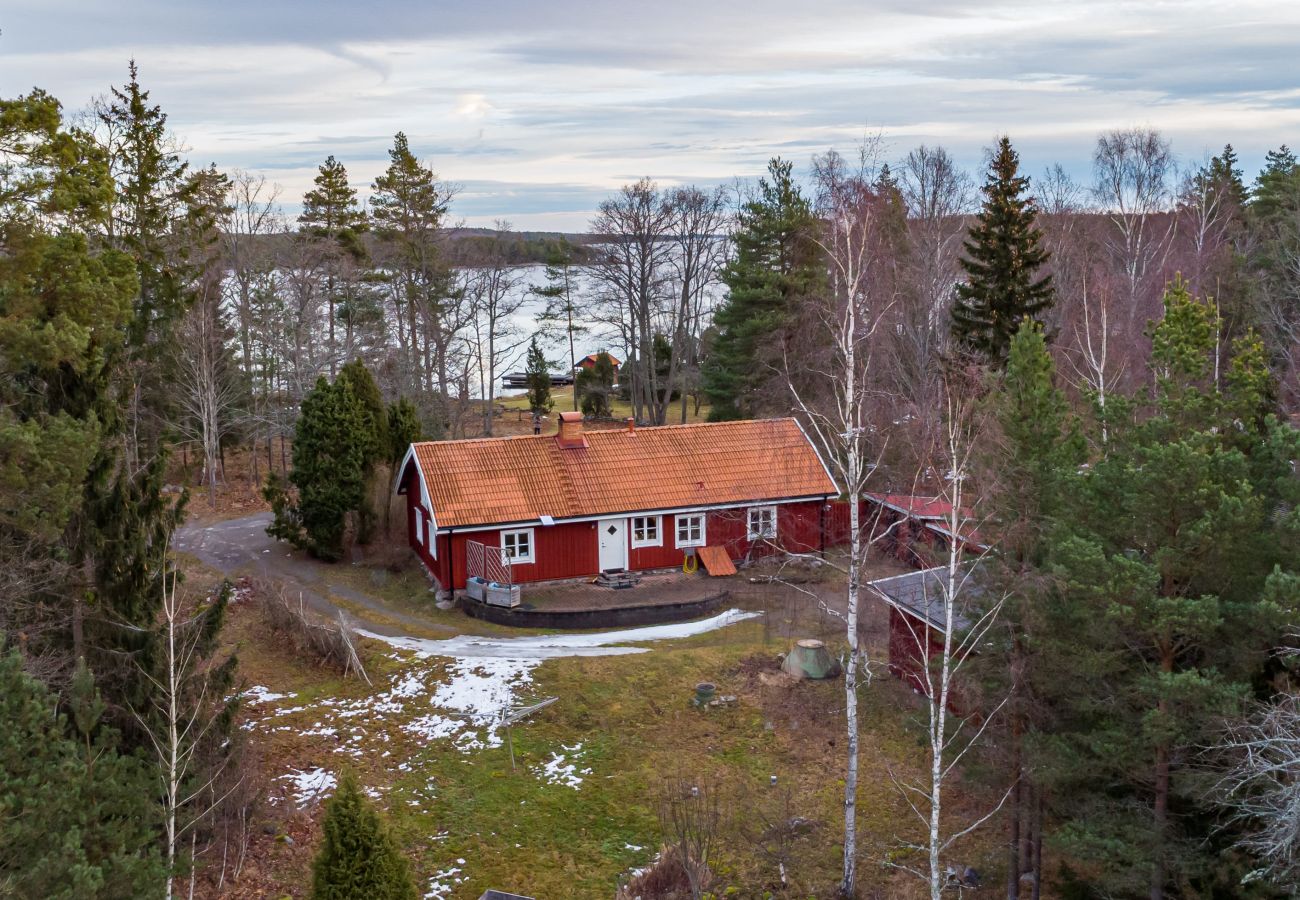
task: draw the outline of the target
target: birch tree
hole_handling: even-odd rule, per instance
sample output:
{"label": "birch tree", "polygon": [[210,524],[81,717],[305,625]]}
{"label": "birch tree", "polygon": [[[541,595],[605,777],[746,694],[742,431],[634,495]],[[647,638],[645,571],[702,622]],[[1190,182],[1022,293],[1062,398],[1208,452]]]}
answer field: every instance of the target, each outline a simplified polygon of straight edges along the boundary
{"label": "birch tree", "polygon": [[[926,731],[926,773],[919,782],[902,779],[891,772],[891,778],[926,834],[924,842],[908,842],[907,847],[925,854],[924,868],[894,863],[926,880],[932,900],[941,900],[946,887],[964,882],[964,867],[953,862],[949,854],[954,845],[992,819],[1003,806],[1015,782],[991,808],[970,822],[951,827],[951,813],[945,815],[945,793],[961,762],[979,742],[1006,704],[1006,698],[970,716],[961,687],[973,654],[986,642],[1001,612],[1004,598],[983,590],[977,582],[978,554],[968,554],[963,537],[972,534],[979,525],[967,488],[981,424],[975,406],[973,385],[959,372],[945,377],[941,417],[934,435],[937,444],[932,470],[944,473],[938,497],[949,507],[944,520],[950,547],[943,565],[922,576],[917,617],[904,616],[919,659],[925,661],[913,683],[923,696]],[[941,645],[932,656],[934,643]]]}
{"label": "birch tree", "polygon": [[481,265],[470,277],[467,294],[473,314],[471,332],[482,410],[482,433],[487,436],[493,435],[494,405],[498,374],[520,356],[529,336],[522,335],[513,319],[528,300],[528,291],[520,289],[523,282],[522,271],[510,264],[503,243],[509,239],[510,223],[499,221],[495,224],[499,233],[491,239],[486,255],[478,261]]}
{"label": "birch tree", "polygon": [[1094,195],[1110,225],[1106,241],[1116,265],[1123,276],[1125,291],[1123,310],[1130,323],[1143,322],[1151,316],[1164,278],[1164,265],[1170,250],[1174,229],[1174,218],[1165,215],[1171,208],[1170,180],[1175,166],[1169,142],[1153,129],[1115,130],[1099,136],[1094,153]]}
{"label": "birch tree", "polygon": [[165,897],[172,899],[184,841],[216,805],[208,789],[221,777],[230,759],[211,750],[223,743],[237,700],[227,700],[233,681],[235,663],[233,656],[219,662],[213,658],[231,587],[227,582],[211,602],[193,607],[178,590],[178,576],[173,571],[163,594],[157,638],[160,657],[155,661],[137,660],[141,673],[153,689],[147,706],[131,710],[145,734],[157,765],[164,829],[164,853],[168,874]]}
{"label": "birch tree", "polygon": [[873,364],[876,335],[893,299],[876,295],[874,280],[880,239],[881,199],[875,187],[875,147],[865,145],[855,166],[833,152],[817,160],[818,210],[823,225],[817,241],[829,270],[827,285],[806,307],[806,331],[816,330],[818,343],[825,341],[818,355],[785,360],[786,383],[795,411],[831,471],[849,507],[850,522],[843,621],[847,646],[844,687],[846,738],[843,866],[839,892],[852,897],[857,879],[857,801],[859,741],[857,703],[860,679],[870,680],[867,661],[859,643],[858,625],[864,567],[869,544],[861,512],[862,498],[882,448],[871,416],[881,396]]}
{"label": "birch tree", "polygon": [[242,392],[227,342],[228,333],[219,295],[214,289],[202,294],[181,324],[179,331],[181,346],[178,368],[178,403],[183,415],[178,423],[182,434],[199,444],[203,457],[203,478],[211,508],[216,509],[216,495],[222,443],[234,424],[234,414]]}

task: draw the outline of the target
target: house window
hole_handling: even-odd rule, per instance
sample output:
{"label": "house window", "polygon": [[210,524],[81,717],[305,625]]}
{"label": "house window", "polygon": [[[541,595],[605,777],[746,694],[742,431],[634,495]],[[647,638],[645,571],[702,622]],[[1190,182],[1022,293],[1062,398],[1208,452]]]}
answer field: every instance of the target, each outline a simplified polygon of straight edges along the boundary
{"label": "house window", "polygon": [[747,536],[749,540],[764,538],[769,539],[775,539],[777,535],[776,508],[771,506],[753,507],[748,509],[748,515]]}
{"label": "house window", "polygon": [[680,548],[703,546],[705,542],[705,517],[702,513],[694,515],[677,515],[676,520],[676,546]]}
{"label": "house window", "polygon": [[657,515],[647,517],[633,517],[632,522],[632,537],[631,544],[633,548],[641,547],[658,546],[662,545],[661,530],[661,519]]}
{"label": "house window", "polygon": [[503,563],[519,564],[534,563],[533,529],[524,529],[513,531],[501,531],[501,553]]}

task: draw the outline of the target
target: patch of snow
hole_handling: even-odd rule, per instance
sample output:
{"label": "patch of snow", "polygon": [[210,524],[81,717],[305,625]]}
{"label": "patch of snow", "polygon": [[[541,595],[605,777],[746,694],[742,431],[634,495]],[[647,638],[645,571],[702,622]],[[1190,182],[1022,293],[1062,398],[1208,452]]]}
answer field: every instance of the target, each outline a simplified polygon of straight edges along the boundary
{"label": "patch of snow", "polygon": [[[429,884],[429,890],[424,896],[425,900],[446,900],[457,885],[461,884],[468,880],[467,876],[462,876],[463,869],[450,865],[448,868],[431,876]],[[465,860],[460,860],[462,866]]]}
{"label": "patch of snow", "polygon": [[247,689],[241,696],[253,704],[269,703],[283,699],[295,697],[295,693],[277,693],[262,685],[256,685]]}
{"label": "patch of snow", "polygon": [[[540,778],[548,784],[558,784],[578,790],[583,780],[582,776],[592,774],[590,767],[579,769],[579,762],[572,762],[566,763],[566,755],[554,751],[550,760],[535,768]],[[580,742],[571,747],[562,745],[562,749],[577,757],[581,754],[582,744]]]}
{"label": "patch of snow", "polygon": [[313,801],[322,799],[334,790],[337,785],[335,774],[320,768],[306,770],[295,770],[276,779],[290,782],[295,792],[295,801],[300,809]]}
{"label": "patch of snow", "polygon": [[466,724],[463,720],[452,719],[436,714],[431,714],[409,721],[401,726],[404,731],[430,740],[451,737],[461,730]]}
{"label": "patch of snow", "polygon": [[706,633],[762,614],[731,609],[712,617],[698,621],[588,634],[566,634],[504,638],[463,635],[443,640],[388,636],[358,629],[359,634],[388,644],[394,647],[415,651],[421,658],[432,656],[451,657],[459,660],[491,658],[507,658],[516,662],[580,656],[621,655],[644,652],[648,649],[625,645],[635,643],[683,638]]}

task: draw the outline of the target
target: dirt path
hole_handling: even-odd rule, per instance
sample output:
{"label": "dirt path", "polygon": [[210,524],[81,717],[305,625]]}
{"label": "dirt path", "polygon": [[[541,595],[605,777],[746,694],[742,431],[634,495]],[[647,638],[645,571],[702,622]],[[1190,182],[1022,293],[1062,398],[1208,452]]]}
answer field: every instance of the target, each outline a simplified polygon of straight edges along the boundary
{"label": "dirt path", "polygon": [[[409,614],[379,599],[331,578],[331,565],[318,562],[267,535],[265,530],[273,517],[268,511],[244,517],[216,522],[189,522],[178,531],[173,541],[174,549],[190,554],[229,577],[249,576],[281,585],[290,596],[300,593],[305,603],[321,615],[334,620],[340,610],[359,628],[388,636],[403,636],[405,632],[391,623],[397,623],[415,633],[458,634],[454,628]],[[340,605],[334,598],[346,601],[346,607]]]}

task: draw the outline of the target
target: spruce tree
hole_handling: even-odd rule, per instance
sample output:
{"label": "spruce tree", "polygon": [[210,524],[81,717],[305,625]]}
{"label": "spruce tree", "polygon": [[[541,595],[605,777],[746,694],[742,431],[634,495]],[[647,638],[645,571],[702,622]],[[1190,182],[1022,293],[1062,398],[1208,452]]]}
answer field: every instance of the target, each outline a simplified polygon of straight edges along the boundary
{"label": "spruce tree", "polygon": [[703,389],[711,405],[709,419],[715,421],[752,417],[761,411],[761,393],[793,308],[799,298],[814,290],[821,280],[820,255],[815,241],[816,219],[811,205],[794,182],[791,163],[774,157],[768,164],[768,177],[759,181],[757,196],[743,205],[733,239],[735,254],[720,276],[729,293],[714,315],[714,334],[709,355],[702,362]]}
{"label": "spruce tree", "polygon": [[1050,275],[1038,276],[1038,269],[1048,260],[1048,252],[1040,246],[1042,234],[1035,224],[1036,212],[1033,200],[1026,193],[1030,179],[1019,174],[1019,159],[1008,138],[1002,137],[993,155],[983,190],[984,202],[976,223],[964,245],[966,256],[960,261],[967,279],[956,287],[957,296],[952,309],[952,333],[958,342],[999,368],[1004,365],[1011,338],[1025,316],[1037,320],[1053,304],[1054,294]]}
{"label": "spruce tree", "polygon": [[389,405],[387,412],[389,444],[387,454],[387,461],[395,470],[406,454],[411,443],[422,441],[422,428],[416,408],[410,401],[403,397]]}
{"label": "spruce tree", "polygon": [[389,446],[387,411],[377,384],[367,367],[359,360],[354,360],[341,368],[337,381],[349,389],[358,406],[363,425],[361,437],[365,443],[363,473],[365,487],[362,500],[358,508],[358,541],[363,544],[369,543],[373,535],[375,516],[371,495],[374,487],[375,467],[385,460]]}
{"label": "spruce tree", "polygon": [[554,404],[551,394],[551,378],[548,365],[535,336],[531,339],[527,355],[526,378],[528,387],[527,392],[529,407],[534,416],[543,416],[553,408]]}
{"label": "spruce tree", "polygon": [[289,481],[297,491],[296,503],[289,498],[282,483],[272,477],[264,493],[278,513],[267,534],[290,541],[319,559],[332,562],[341,559],[349,514],[361,510],[366,498],[367,465],[376,444],[367,412],[353,390],[350,379],[341,379],[332,384],[322,376],[303,402],[295,431],[292,466]]}
{"label": "spruce tree", "polygon": [[317,900],[413,900],[419,896],[406,859],[401,853],[386,824],[362,793],[354,775],[349,771],[343,771],[335,794],[326,804],[321,843],[313,864],[311,898]]}
{"label": "spruce tree", "polygon": [[100,722],[105,708],[84,665],[77,668],[70,693],[70,718],[56,711],[56,702],[46,688],[24,673],[18,652],[0,647],[0,892],[6,896],[72,899],[161,896],[166,874],[156,849],[160,822],[154,795],[157,782],[142,761],[118,751],[114,733]]}

